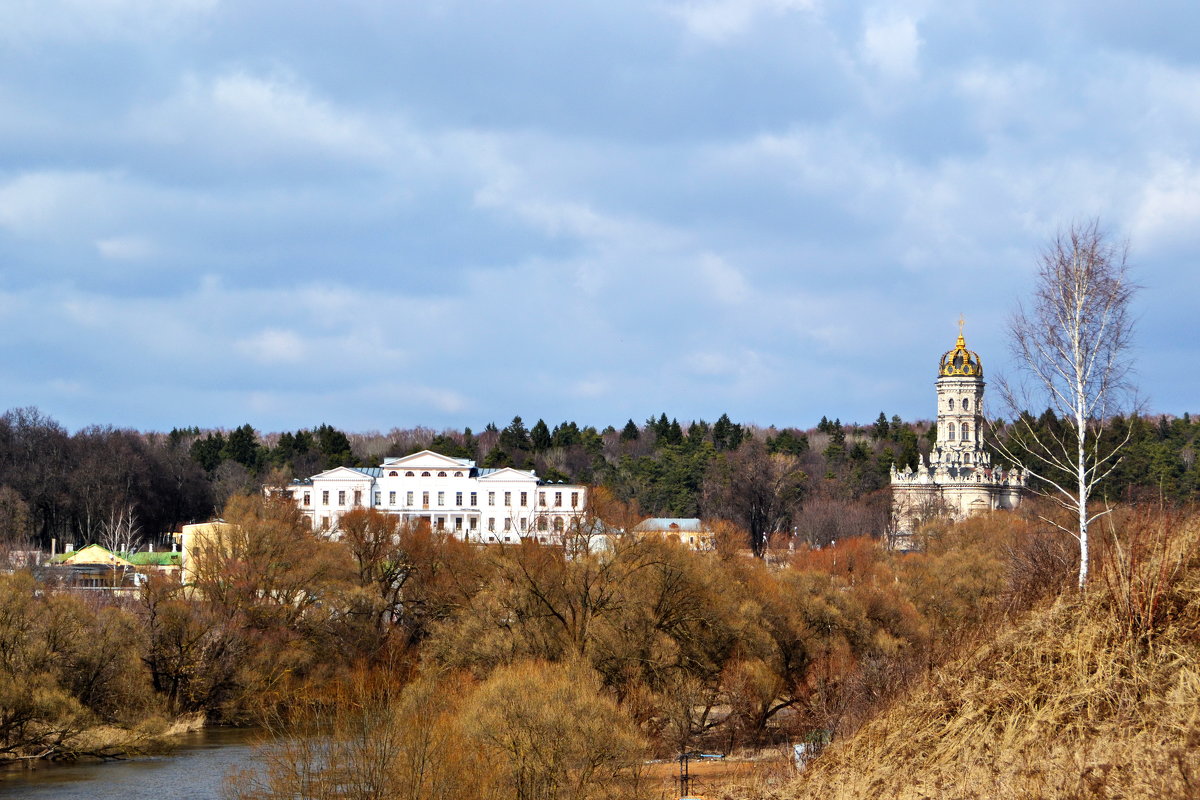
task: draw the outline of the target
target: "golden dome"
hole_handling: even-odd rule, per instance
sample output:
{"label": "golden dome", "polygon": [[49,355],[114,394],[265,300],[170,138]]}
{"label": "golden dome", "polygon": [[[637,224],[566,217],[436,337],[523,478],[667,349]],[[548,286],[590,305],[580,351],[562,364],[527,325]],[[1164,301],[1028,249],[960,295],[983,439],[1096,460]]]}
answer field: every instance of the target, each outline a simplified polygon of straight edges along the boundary
{"label": "golden dome", "polygon": [[960,330],[955,347],[942,356],[939,368],[939,376],[960,377],[958,376],[982,378],[983,374],[981,361],[977,353],[966,348],[960,320]]}

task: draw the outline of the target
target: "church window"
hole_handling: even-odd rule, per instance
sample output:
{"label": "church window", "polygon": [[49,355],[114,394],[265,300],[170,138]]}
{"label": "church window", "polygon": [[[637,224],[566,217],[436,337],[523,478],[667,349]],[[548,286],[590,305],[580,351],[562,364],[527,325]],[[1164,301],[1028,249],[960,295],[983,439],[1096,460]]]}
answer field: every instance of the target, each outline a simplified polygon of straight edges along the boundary
{"label": "church window", "polygon": [[955,407],[955,402],[953,398],[950,398],[948,401],[949,410],[953,411]]}
{"label": "church window", "polygon": [[948,425],[948,439],[953,440],[955,437],[955,424],[951,421]]}
{"label": "church window", "polygon": [[968,411],[970,407],[970,402],[969,398],[963,398],[962,403],[962,408],[964,411]]}
{"label": "church window", "polygon": [[961,427],[961,440],[966,441],[970,439],[970,427],[968,423],[963,423]]}

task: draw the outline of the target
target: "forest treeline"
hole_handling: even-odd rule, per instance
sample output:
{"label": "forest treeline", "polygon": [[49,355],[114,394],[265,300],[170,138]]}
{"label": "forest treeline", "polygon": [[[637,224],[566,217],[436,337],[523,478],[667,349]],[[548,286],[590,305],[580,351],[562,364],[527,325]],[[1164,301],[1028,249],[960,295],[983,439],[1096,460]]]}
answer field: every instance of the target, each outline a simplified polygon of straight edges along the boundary
{"label": "forest treeline", "polygon": [[[665,415],[601,429],[572,422],[527,424],[518,416],[503,428],[491,423],[482,430],[395,429],[385,434],[349,434],[326,424],[290,432],[262,434],[248,424],[227,432],[178,427],[166,434],[93,426],[71,433],[35,409],[14,409],[0,416],[0,538],[48,547],[51,538],[80,545],[101,540],[119,524],[135,529],[147,543],[185,523],[211,518],[232,496],[339,466],[375,466],[382,459],[427,449],[475,460],[484,467],[512,466],[536,470],[541,478],[598,485],[647,516],[698,517],[731,521],[747,531],[750,545],[760,553],[771,533],[786,531],[802,542],[820,546],[855,535],[882,535],[889,522],[888,476],[891,465],[912,466],[929,451],[935,434],[929,422],[907,422],[881,413],[872,425],[847,425],[824,418],[811,430],[766,428],[736,423],[724,414],[716,422],[694,421],[683,425]],[[1099,492],[1112,501],[1190,502],[1200,493],[1200,471],[1195,456],[1200,424],[1185,414],[1181,419],[1164,416],[1114,420],[1109,435],[1131,434],[1121,462]],[[1052,412],[1029,418],[1035,431],[1069,436]],[[1020,441],[1007,442],[1018,453]]]}

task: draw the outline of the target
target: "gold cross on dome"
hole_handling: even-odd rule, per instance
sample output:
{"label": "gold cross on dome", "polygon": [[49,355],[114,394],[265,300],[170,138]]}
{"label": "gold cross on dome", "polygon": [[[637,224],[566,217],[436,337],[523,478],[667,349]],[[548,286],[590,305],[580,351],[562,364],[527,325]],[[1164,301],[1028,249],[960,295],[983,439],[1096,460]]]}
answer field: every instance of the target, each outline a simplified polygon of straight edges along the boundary
{"label": "gold cross on dome", "polygon": [[963,328],[965,321],[964,317],[960,312],[960,317],[958,321],[959,331],[959,337],[963,337]]}

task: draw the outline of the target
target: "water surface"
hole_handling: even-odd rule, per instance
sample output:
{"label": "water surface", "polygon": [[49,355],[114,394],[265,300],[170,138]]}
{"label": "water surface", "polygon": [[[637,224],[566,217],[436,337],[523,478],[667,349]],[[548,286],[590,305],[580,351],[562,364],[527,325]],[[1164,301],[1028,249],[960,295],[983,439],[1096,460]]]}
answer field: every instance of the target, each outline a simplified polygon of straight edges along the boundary
{"label": "water surface", "polygon": [[170,755],[140,758],[113,762],[93,762],[42,764],[30,769],[0,770],[0,798],[41,798],[45,800],[219,800],[223,780],[230,769],[250,766],[254,732],[241,729],[212,728],[180,737],[178,748]]}

